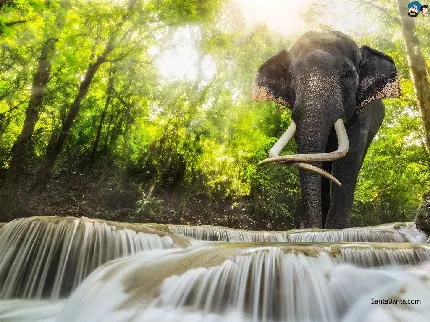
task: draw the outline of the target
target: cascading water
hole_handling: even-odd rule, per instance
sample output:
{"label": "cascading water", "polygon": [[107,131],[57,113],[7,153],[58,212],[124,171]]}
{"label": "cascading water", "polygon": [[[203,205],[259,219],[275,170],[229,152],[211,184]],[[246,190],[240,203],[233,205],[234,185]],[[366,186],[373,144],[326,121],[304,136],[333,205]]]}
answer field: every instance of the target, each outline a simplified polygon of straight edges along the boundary
{"label": "cascading water", "polygon": [[372,229],[378,229],[395,230],[403,233],[407,235],[408,235],[409,238],[411,242],[427,242],[430,240],[428,236],[423,232],[417,229],[416,224],[413,222],[406,222],[404,223],[395,223],[387,224],[371,227],[367,227],[365,228]]}
{"label": "cascading water", "polygon": [[173,233],[189,237],[197,240],[206,241],[250,242],[397,242],[425,242],[427,238],[424,233],[416,229],[414,225],[407,225],[399,226],[397,230],[391,226],[370,227],[362,228],[354,228],[339,230],[305,230],[294,230],[282,232],[252,231],[248,231],[223,227],[203,226],[169,225],[169,230]]}
{"label": "cascading water", "polygon": [[35,321],[42,322],[55,321],[56,317],[61,313],[64,308],[64,301],[58,300],[0,300],[0,321],[10,322],[14,321],[19,322],[27,322]]}
{"label": "cascading water", "polygon": [[[0,301],[0,320],[15,321],[178,321],[243,322],[254,321],[328,321],[332,322],[393,321],[428,321],[430,306],[426,301],[430,296],[430,245],[416,242],[426,240],[425,236],[410,223],[340,230],[296,230],[284,232],[254,232],[209,226],[195,227],[168,225],[129,225],[84,219],[30,218],[9,224],[0,230],[0,279],[3,266],[10,275],[2,278],[9,283],[6,290],[17,298],[61,297],[67,284],[77,288],[70,297],[61,301],[11,300]],[[373,301],[386,299],[422,301],[417,304],[375,305]],[[152,245],[144,248],[142,240],[155,237]],[[134,255],[111,261],[107,254],[119,257],[134,253]],[[190,245],[186,238],[177,235],[187,236],[194,239]],[[84,280],[84,276],[103,263]],[[177,244],[186,249],[174,249]],[[154,250],[139,252],[150,248]]]}
{"label": "cascading water", "polygon": [[[86,218],[78,218],[32,217],[16,220],[3,227],[0,231],[0,299],[23,298],[50,298],[54,299],[66,296],[81,283],[86,276],[105,262],[142,251],[154,249],[163,249],[175,247],[172,237],[166,234],[160,236],[156,232],[148,233],[138,232],[128,229],[117,229],[112,223],[108,224],[102,221],[93,221]],[[145,232],[151,232],[147,228]]]}
{"label": "cascading water", "polygon": [[[401,299],[420,299],[424,301],[430,294],[430,280],[423,280],[421,276],[398,268],[380,270],[359,268],[346,264],[340,264],[336,257],[342,255],[327,248],[318,252],[316,246],[291,246],[287,244],[269,247],[250,245],[224,245],[208,247],[194,247],[182,252],[172,251],[166,254],[139,255],[109,264],[93,273],[72,296],[57,321],[239,321],[344,321],[357,305],[362,305],[362,309],[372,310],[371,299],[376,295]],[[430,312],[428,304],[423,312],[423,306],[410,307],[409,311],[423,317]],[[430,277],[428,269],[425,276]],[[116,289],[115,296],[110,295]],[[415,288],[418,283],[422,288]],[[404,292],[397,293],[404,287]],[[368,300],[361,304],[362,299]],[[201,267],[204,262],[207,267]]]}

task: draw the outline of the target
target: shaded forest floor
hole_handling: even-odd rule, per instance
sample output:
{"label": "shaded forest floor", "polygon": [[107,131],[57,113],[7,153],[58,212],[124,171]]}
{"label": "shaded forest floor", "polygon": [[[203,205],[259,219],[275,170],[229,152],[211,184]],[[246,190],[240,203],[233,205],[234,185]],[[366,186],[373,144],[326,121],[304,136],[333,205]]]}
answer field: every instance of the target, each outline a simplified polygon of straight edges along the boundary
{"label": "shaded forest floor", "polygon": [[[130,222],[197,225],[213,225],[252,230],[286,230],[294,228],[292,216],[279,210],[264,212],[265,207],[272,210],[273,204],[268,201],[264,207],[256,208],[254,199],[250,196],[232,198],[210,195],[205,189],[180,187],[160,188],[149,181],[120,169],[108,166],[99,169],[76,171],[63,171],[49,179],[45,187],[38,188],[38,178],[32,173],[22,174],[15,180],[6,182],[6,172],[0,170],[0,222],[7,222],[17,218],[33,216],[68,216],[96,218],[115,221]],[[376,209],[363,205],[353,211],[352,226],[361,226],[376,225],[388,222],[415,220],[416,210],[400,216],[380,215]],[[420,219],[417,223],[421,229],[430,231],[429,196],[418,211]]]}
{"label": "shaded forest floor", "polygon": [[148,195],[146,186],[138,183],[136,179],[119,171],[102,171],[89,173],[64,173],[51,178],[44,189],[36,189],[37,178],[31,174],[20,176],[19,180],[12,183],[4,184],[5,175],[0,173],[0,222],[7,222],[16,218],[32,216],[82,216],[109,220],[129,222],[147,222],[198,225],[205,224],[216,225],[247,229],[286,229],[282,223],[275,226],[271,224],[267,225],[253,221],[251,201],[244,198],[240,200],[230,200],[222,198],[217,198],[204,193],[189,192],[185,189],[177,188],[168,190],[164,189],[156,189]]}

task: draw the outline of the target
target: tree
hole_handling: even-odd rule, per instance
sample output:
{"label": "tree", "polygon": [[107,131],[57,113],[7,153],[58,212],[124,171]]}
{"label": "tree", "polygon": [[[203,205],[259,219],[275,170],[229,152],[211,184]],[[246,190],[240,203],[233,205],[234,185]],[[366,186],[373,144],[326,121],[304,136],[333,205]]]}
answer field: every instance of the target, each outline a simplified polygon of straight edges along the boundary
{"label": "tree", "polygon": [[114,66],[109,69],[108,84],[106,90],[106,97],[104,107],[101,114],[98,126],[97,127],[96,134],[92,149],[91,156],[91,164],[94,164],[96,159],[97,153],[98,148],[102,132],[103,124],[104,124],[108,109],[111,104],[114,91],[114,82],[116,70]]}
{"label": "tree", "polygon": [[128,22],[133,12],[133,8],[138,0],[130,0],[126,11],[125,11],[116,27],[110,32],[107,42],[101,54],[94,61],[89,64],[74,100],[70,107],[67,117],[62,126],[61,132],[51,146],[48,148],[45,159],[45,164],[43,172],[43,177],[40,183],[43,184],[50,176],[52,168],[57,160],[62,150],[68,134],[81,107],[81,103],[87,94],[95,75],[103,63],[109,61],[108,57],[116,47],[118,38],[120,38],[120,33],[125,23]]}
{"label": "tree", "polygon": [[[95,75],[103,63],[110,61],[117,61],[123,59],[131,53],[129,51],[114,59],[109,60],[108,56],[117,48],[121,46],[121,41],[132,35],[134,28],[140,25],[136,22],[124,31],[123,27],[129,22],[132,17],[134,9],[138,0],[130,0],[126,10],[115,27],[111,31],[108,37],[107,43],[102,52],[95,60],[89,64],[82,82],[79,87],[78,93],[70,107],[68,115],[62,126],[61,132],[58,136],[48,148],[45,159],[42,184],[50,175],[51,171],[63,148],[66,138],[81,107],[81,103],[87,93]],[[152,17],[150,10],[155,8],[160,14],[160,19],[163,19],[165,24],[170,25],[174,25],[181,21],[185,15],[190,19],[196,20],[211,14],[211,10],[217,6],[217,2],[208,2],[194,1],[184,4],[179,1],[163,2],[149,3],[148,8],[143,8],[142,12],[146,16],[139,19]],[[151,19],[147,19],[146,24],[148,25],[152,22],[159,22],[157,15]]]}
{"label": "tree", "polygon": [[402,31],[404,38],[411,78],[413,82],[418,106],[420,111],[422,120],[423,122],[428,151],[430,151],[430,73],[423,55],[419,39],[415,33],[415,19],[408,16],[407,11],[409,0],[397,0],[398,7],[401,23]]}
{"label": "tree", "polygon": [[45,40],[41,48],[37,66],[33,79],[31,94],[25,116],[23,128],[17,140],[13,146],[11,152],[11,158],[8,171],[9,180],[13,179],[17,175],[26,169],[26,162],[33,157],[33,150],[32,137],[36,123],[42,110],[47,87],[51,73],[51,60],[55,50],[55,45],[64,26],[68,8],[70,4],[70,0],[62,0],[56,14],[55,19],[53,24],[47,23],[45,26]]}

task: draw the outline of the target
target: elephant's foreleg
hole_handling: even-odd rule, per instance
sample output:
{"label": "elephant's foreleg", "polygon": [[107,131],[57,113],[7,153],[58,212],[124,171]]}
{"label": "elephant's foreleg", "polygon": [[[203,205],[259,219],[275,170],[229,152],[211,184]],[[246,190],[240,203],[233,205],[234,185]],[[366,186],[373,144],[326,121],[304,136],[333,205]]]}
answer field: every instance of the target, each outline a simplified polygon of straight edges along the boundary
{"label": "elephant's foreleg", "polygon": [[381,101],[376,101],[358,112],[356,116],[348,122],[346,129],[351,142],[348,154],[343,158],[338,160],[333,163],[333,175],[342,182],[342,187],[332,185],[332,198],[329,211],[326,219],[325,228],[342,228],[349,227],[350,223],[350,211],[352,206],[358,175],[363,163],[364,157],[371,142],[382,122],[385,112],[384,106]]}
{"label": "elephant's foreleg", "polygon": [[[321,192],[322,214],[322,228],[325,228],[325,224],[328,212],[330,207],[330,203],[331,181],[324,177],[321,180]],[[327,172],[330,173],[332,172],[332,162],[328,161],[329,162],[323,162],[323,166],[322,169]]]}

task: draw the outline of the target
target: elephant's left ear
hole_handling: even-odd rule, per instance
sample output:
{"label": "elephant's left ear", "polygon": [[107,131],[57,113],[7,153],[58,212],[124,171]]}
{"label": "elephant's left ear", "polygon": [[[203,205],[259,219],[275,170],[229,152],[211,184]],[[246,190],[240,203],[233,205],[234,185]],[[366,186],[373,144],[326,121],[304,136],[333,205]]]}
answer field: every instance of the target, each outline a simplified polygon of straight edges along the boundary
{"label": "elephant's left ear", "polygon": [[400,97],[401,93],[401,89],[397,75],[397,71],[393,59],[383,53],[366,46],[361,47],[362,58],[359,69],[359,85],[357,91],[357,107],[358,109],[363,107],[372,101],[379,99]]}

